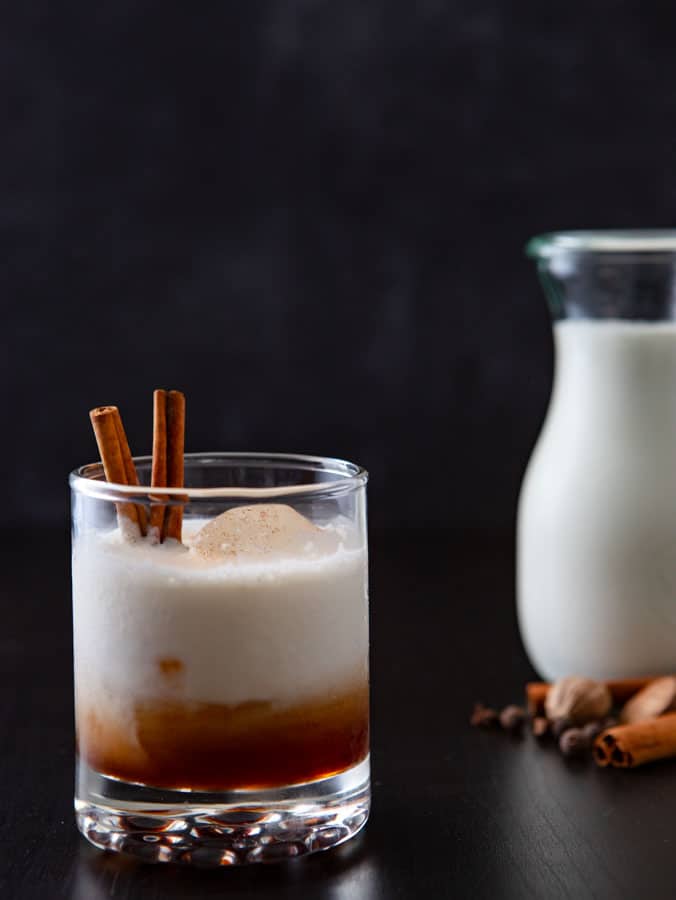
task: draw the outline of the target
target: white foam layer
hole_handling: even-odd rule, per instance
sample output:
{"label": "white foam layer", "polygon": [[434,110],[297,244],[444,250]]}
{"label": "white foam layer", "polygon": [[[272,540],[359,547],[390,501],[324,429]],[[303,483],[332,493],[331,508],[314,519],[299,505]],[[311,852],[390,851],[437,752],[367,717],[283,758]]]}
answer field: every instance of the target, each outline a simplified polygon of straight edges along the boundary
{"label": "white foam layer", "polygon": [[[121,697],[145,698],[174,696],[183,700],[228,704],[259,700],[288,703],[325,692],[337,691],[366,677],[368,650],[367,577],[366,552],[350,525],[338,524],[321,530],[323,553],[310,541],[298,555],[239,556],[213,561],[172,541],[158,547],[142,540],[132,543],[122,540],[118,531],[84,533],[75,539],[73,556],[73,582],[76,682],[79,697],[96,693],[98,702],[119,703]],[[158,665],[163,660],[180,661],[181,672],[167,679]],[[186,521],[185,538],[187,544],[205,521]]]}

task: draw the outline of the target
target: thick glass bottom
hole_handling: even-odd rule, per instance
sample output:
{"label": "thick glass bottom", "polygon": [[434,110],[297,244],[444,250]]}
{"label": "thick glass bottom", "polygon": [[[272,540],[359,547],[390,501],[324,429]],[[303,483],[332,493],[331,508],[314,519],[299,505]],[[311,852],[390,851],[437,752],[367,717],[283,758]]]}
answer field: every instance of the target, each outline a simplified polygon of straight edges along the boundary
{"label": "thick glass bottom", "polygon": [[358,833],[367,821],[370,805],[370,768],[367,759],[339,775],[304,784],[264,790],[209,793],[158,789],[120,781],[101,775],[82,762],[78,762],[75,808],[78,828],[93,845],[101,849],[126,853],[149,862],[168,862],[207,866],[214,866],[283,861],[339,845]]}

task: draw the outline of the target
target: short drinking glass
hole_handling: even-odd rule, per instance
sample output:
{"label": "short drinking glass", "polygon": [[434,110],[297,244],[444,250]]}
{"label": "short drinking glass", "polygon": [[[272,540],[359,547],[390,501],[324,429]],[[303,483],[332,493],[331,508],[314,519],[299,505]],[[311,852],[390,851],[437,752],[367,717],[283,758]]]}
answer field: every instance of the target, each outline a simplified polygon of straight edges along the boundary
{"label": "short drinking glass", "polygon": [[[338,460],[304,456],[214,453],[185,455],[185,487],[150,491],[150,458],[135,459],[141,487],[107,484],[100,464],[87,465],[71,474],[73,537],[73,596],[77,766],[75,806],[79,830],[97,847],[130,853],[148,860],[220,865],[287,859],[340,844],[362,829],[369,812],[367,545],[365,492],[367,473],[356,465]],[[124,513],[133,507],[148,518],[159,501],[183,511],[183,538],[158,544],[135,533]]]}

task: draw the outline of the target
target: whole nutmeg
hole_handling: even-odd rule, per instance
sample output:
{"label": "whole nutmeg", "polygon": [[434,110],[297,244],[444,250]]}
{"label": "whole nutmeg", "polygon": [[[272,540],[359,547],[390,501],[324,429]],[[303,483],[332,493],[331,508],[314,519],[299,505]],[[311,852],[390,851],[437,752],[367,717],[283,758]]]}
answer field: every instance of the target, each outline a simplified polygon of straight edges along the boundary
{"label": "whole nutmeg", "polygon": [[612,697],[609,690],[605,684],[579,676],[570,676],[554,683],[549,690],[545,702],[545,712],[550,721],[565,718],[570,719],[574,725],[583,725],[590,721],[602,718],[607,715],[612,706]]}
{"label": "whole nutmeg", "polygon": [[559,740],[559,747],[563,755],[567,757],[572,757],[581,755],[589,748],[591,743],[589,739],[582,729],[578,728],[571,728],[563,732]]}

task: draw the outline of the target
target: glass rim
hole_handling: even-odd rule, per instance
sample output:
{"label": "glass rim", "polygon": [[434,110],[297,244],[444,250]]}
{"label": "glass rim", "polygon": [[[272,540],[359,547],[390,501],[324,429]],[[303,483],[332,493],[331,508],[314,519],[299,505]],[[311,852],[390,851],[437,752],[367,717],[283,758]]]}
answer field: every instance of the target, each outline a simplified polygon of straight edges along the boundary
{"label": "glass rim", "polygon": [[553,231],[534,236],[526,243],[525,252],[529,258],[546,258],[562,251],[622,253],[643,253],[676,252],[676,229],[598,229]]}
{"label": "glass rim", "polygon": [[[238,451],[186,452],[185,461],[201,462],[205,465],[223,463],[268,463],[268,468],[285,466],[301,468],[304,464],[307,469],[328,472],[336,475],[336,479],[310,483],[303,483],[274,487],[256,487],[222,486],[197,488],[183,487],[152,487],[148,485],[126,485],[105,481],[103,477],[103,466],[101,461],[86,464],[71,471],[69,475],[69,484],[72,491],[94,498],[112,501],[125,500],[156,502],[158,494],[170,501],[185,503],[195,500],[220,498],[225,499],[261,499],[291,496],[295,499],[348,493],[366,485],[369,476],[367,470],[360,465],[338,458],[299,454]],[[152,455],[133,457],[135,465],[152,465]]]}

